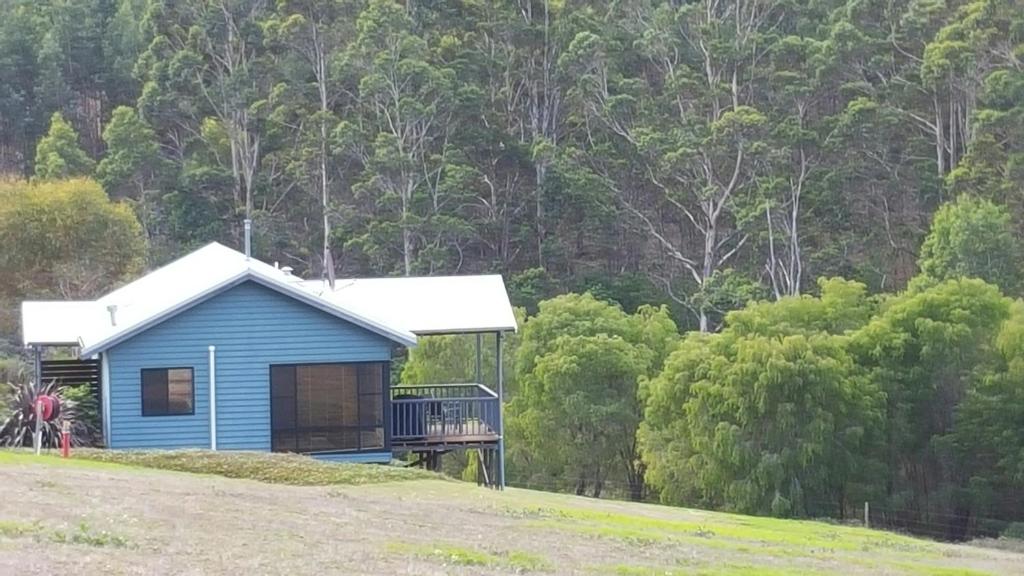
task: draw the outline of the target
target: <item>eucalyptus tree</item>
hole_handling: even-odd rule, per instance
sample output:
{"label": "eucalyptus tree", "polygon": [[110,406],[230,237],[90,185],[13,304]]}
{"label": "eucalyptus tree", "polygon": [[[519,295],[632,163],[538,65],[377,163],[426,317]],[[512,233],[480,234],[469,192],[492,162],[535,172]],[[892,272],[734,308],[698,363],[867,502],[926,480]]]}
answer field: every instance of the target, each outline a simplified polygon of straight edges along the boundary
{"label": "eucalyptus tree", "polygon": [[427,227],[431,213],[441,207],[440,195],[452,126],[455,77],[451,69],[434,61],[428,43],[415,33],[415,23],[405,8],[391,0],[371,0],[357,18],[357,36],[343,58],[341,72],[351,83],[355,94],[351,117],[340,123],[332,134],[338,148],[361,164],[361,171],[353,187],[357,195],[367,201],[373,216],[359,236],[351,241],[380,263],[386,263],[392,249],[399,255],[401,271],[408,276],[416,270],[417,258],[423,242],[420,236]]}
{"label": "eucalyptus tree", "polygon": [[52,116],[48,133],[40,139],[36,149],[35,164],[35,177],[44,180],[62,179],[77,176],[89,175],[96,164],[80,146],[78,134],[59,112],[55,112]]}
{"label": "eucalyptus tree", "polygon": [[[757,98],[764,83],[763,72],[771,36],[784,15],[784,4],[773,0],[751,0],[736,2],[700,2],[678,6],[643,1],[624,3],[618,16],[623,23],[626,43],[587,32],[578,34],[563,59],[578,80],[573,92],[584,112],[586,128],[598,127],[623,140],[640,160],[641,173],[653,195],[640,201],[627,192],[635,185],[633,175],[616,178],[597,162],[596,169],[616,191],[620,204],[675,268],[691,281],[694,289],[689,297],[675,297],[692,308],[701,331],[710,331],[714,279],[746,245],[753,198],[759,189],[759,178],[765,168],[767,118],[758,108]],[[672,293],[676,273],[650,271]]]}
{"label": "eucalyptus tree", "polygon": [[145,193],[147,183],[152,180],[159,168],[158,144],[154,131],[131,107],[121,106],[114,110],[110,121],[104,130],[103,138],[108,150],[97,166],[96,173],[97,178],[111,196],[129,196],[141,202]]}
{"label": "eucalyptus tree", "polygon": [[[261,23],[267,15],[268,0],[187,0],[183,2],[154,5],[147,13],[147,31],[150,43],[137,68],[144,87],[140,99],[140,109],[159,126],[166,121],[172,125],[164,135],[183,162],[192,141],[198,139],[211,148],[218,146],[213,135],[222,135],[227,148],[227,158],[217,158],[218,163],[230,170],[232,181],[231,193],[235,208],[249,218],[253,217],[261,157],[264,152],[263,128],[269,85]],[[212,119],[221,126],[210,126]]]}
{"label": "eucalyptus tree", "polygon": [[283,67],[283,87],[287,94],[277,99],[281,105],[275,112],[276,119],[296,134],[296,146],[286,151],[292,160],[294,177],[305,185],[315,187],[319,199],[322,224],[322,241],[321,264],[324,275],[333,285],[335,268],[332,250],[332,214],[331,189],[340,172],[330,167],[335,157],[330,134],[338,124],[337,105],[345,89],[337,75],[338,60],[355,36],[355,29],[349,16],[356,7],[354,2],[334,1],[287,0],[277,3],[275,14],[263,25],[272,49],[280,47],[285,56],[275,65]]}

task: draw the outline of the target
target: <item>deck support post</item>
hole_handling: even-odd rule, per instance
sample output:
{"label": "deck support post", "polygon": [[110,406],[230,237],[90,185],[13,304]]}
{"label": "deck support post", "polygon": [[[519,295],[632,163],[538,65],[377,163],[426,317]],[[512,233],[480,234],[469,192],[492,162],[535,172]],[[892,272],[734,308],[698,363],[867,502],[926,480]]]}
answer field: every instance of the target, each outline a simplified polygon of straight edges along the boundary
{"label": "deck support post", "polygon": [[34,359],[34,378],[37,385],[41,387],[42,383],[41,378],[41,361],[42,349],[40,345],[36,344],[37,345],[33,345]]}
{"label": "deck support post", "polygon": [[483,384],[482,379],[482,336],[481,332],[476,334],[475,350],[476,354],[475,363],[475,384]]}
{"label": "deck support post", "polygon": [[505,460],[503,414],[503,387],[504,377],[502,351],[502,334],[500,330],[496,333],[496,363],[498,403],[498,426],[499,438],[498,442],[497,483],[497,488],[503,490],[505,487]]}

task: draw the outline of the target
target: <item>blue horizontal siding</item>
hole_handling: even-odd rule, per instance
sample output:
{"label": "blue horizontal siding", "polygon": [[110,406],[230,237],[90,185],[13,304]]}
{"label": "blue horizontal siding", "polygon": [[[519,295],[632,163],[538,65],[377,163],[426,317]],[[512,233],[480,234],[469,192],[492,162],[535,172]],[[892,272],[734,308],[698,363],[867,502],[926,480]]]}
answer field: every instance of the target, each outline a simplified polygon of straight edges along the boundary
{"label": "blue horizontal siding", "polygon": [[[252,282],[246,282],[219,294],[139,334],[107,351],[110,370],[110,448],[206,448],[210,447],[208,346],[216,346],[217,430],[219,449],[271,450],[270,429],[269,367],[274,364],[386,361],[391,358],[392,343],[385,338]],[[196,412],[192,415],[148,417],[141,416],[141,370],[147,368],[193,368]],[[352,462],[368,456],[361,454]]]}

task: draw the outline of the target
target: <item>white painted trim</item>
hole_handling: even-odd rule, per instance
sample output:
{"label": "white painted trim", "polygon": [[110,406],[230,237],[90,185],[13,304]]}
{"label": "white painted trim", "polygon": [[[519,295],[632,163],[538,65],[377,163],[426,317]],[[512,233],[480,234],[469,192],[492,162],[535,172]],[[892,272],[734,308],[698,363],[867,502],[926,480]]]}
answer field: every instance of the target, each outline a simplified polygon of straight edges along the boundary
{"label": "white painted trim", "polygon": [[102,405],[101,409],[102,413],[102,424],[104,443],[107,448],[111,448],[111,425],[110,370],[109,365],[108,352],[100,353],[101,367],[101,387]]}
{"label": "white painted trim", "polygon": [[209,400],[210,430],[210,448],[215,451],[218,449],[217,442],[217,425],[216,402],[216,346],[210,345],[208,349],[209,353]]}

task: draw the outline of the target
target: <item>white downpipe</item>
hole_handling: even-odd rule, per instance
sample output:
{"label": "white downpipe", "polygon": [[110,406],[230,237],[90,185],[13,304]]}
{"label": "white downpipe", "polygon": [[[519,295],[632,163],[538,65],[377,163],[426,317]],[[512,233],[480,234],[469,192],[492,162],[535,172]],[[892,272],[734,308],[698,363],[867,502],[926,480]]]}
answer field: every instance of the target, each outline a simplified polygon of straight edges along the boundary
{"label": "white downpipe", "polygon": [[216,404],[216,347],[210,344],[209,349],[209,407],[210,421],[210,446],[211,450],[217,450],[217,427]]}
{"label": "white downpipe", "polygon": [[111,448],[111,388],[110,383],[109,352],[104,352],[100,354],[101,366],[101,402],[103,438],[106,448]]}

